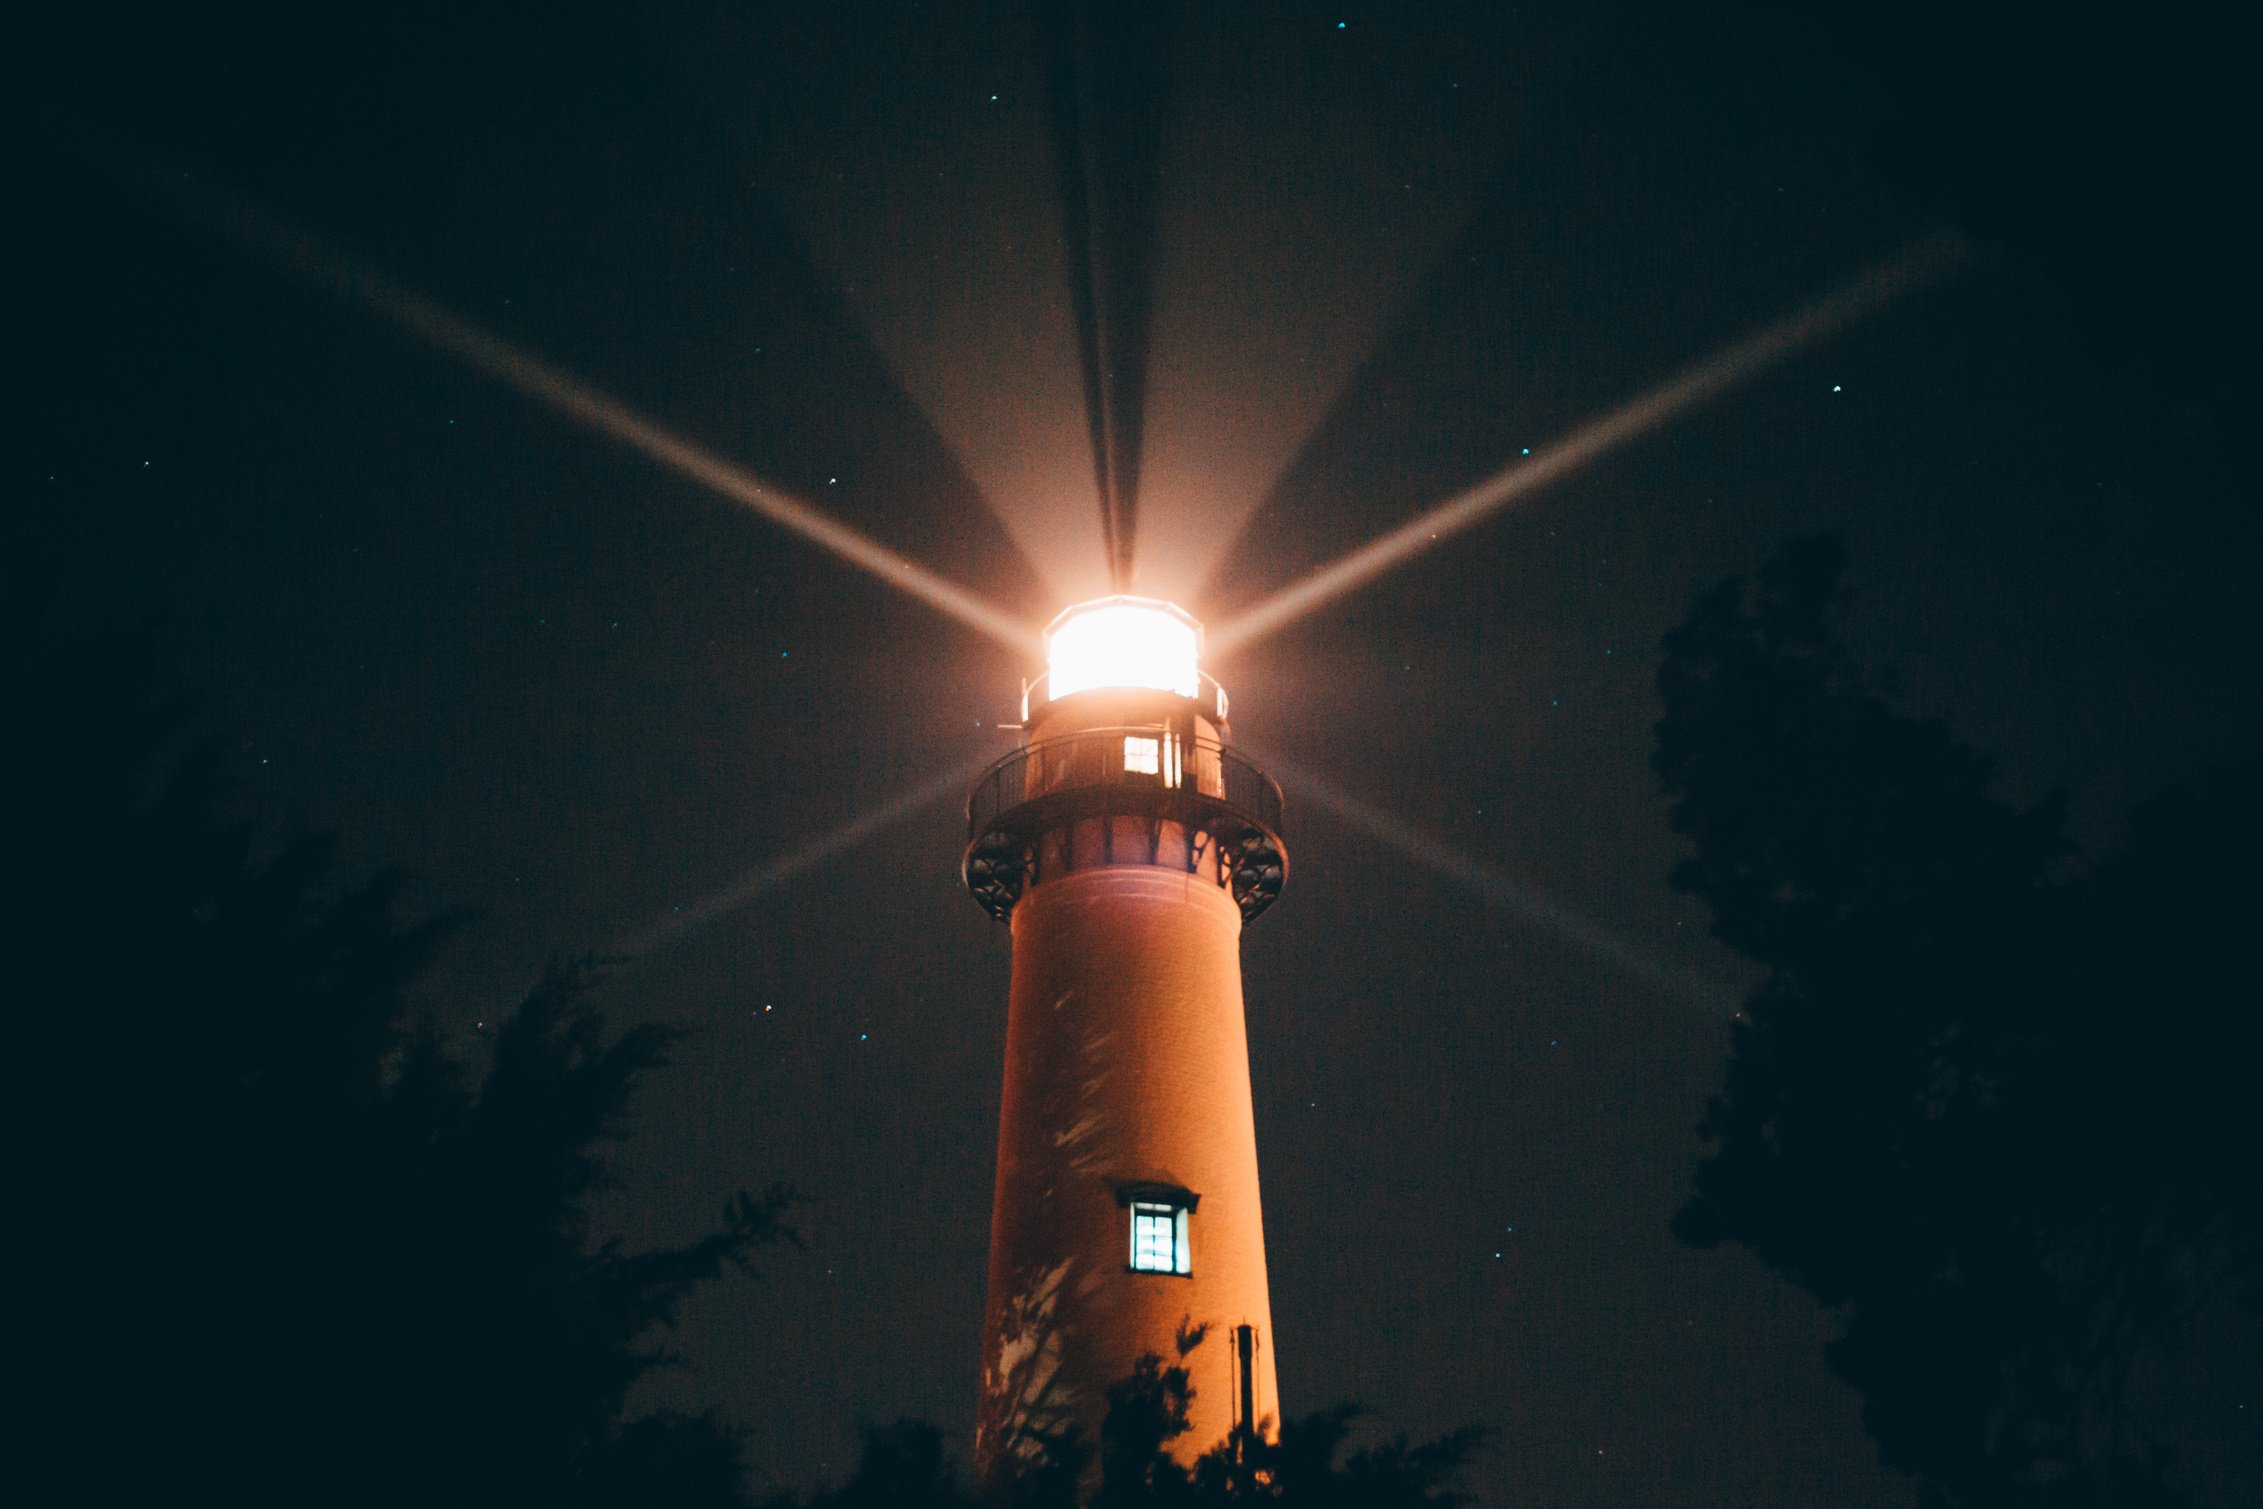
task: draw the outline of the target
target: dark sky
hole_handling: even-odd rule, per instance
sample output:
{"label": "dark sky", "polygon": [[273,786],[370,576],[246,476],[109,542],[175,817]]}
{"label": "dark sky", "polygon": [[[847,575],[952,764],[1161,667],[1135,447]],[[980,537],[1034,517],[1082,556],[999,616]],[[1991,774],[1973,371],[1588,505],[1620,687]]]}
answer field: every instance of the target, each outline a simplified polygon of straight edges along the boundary
{"label": "dark sky", "polygon": [[[553,6],[106,15],[29,32],[16,65],[8,330],[20,400],[6,440],[7,548],[43,559],[100,619],[169,604],[168,673],[204,694],[253,811],[340,832],[351,867],[405,867],[422,904],[483,909],[428,987],[432,1010],[469,1035],[556,957],[608,949],[953,766],[1005,748],[1024,659],[207,228],[219,205],[257,204],[1035,623],[1105,583],[1039,47],[1021,7],[694,4],[578,18]],[[1218,663],[1242,734],[1721,993],[1744,978],[1663,879],[1676,852],[1647,765],[1657,641],[1698,591],[1799,530],[1843,530],[1854,561],[1856,645],[1897,669],[1905,701],[1996,753],[2012,793],[2070,786],[2084,841],[2108,846],[2127,803],[2263,736],[2252,461],[2232,455],[2219,389],[2179,384],[2115,337],[2114,286],[1985,224],[1964,272],[1598,463],[1355,595]],[[1893,94],[1837,34],[1774,10],[1588,3],[1429,11],[1281,6],[1180,18],[1152,105],[1151,298],[1138,583],[1215,622],[1967,212],[1971,202],[1873,169]],[[1739,1251],[1692,1252],[1669,1233],[1728,1044],[1725,1017],[1319,811],[1289,782],[1291,885],[1244,946],[1282,1396],[1293,1412],[1357,1396],[1391,1429],[1494,1428],[1476,1484],[1494,1502],[1907,1505],[1821,1359],[1832,1320]],[[607,1223],[636,1241],[688,1235],[739,1185],[799,1184],[807,1245],[695,1301],[661,1397],[742,1423],[758,1466],[793,1487],[845,1470],[857,1421],[918,1413],[970,1439],[1006,998],[1007,937],[959,887],[960,820],[945,800],[675,939],[606,987],[614,1011],[693,1027],[675,1067],[650,1081]],[[2199,1368],[2193,1428],[2209,1503],[2254,1491],[2258,1432]]]}

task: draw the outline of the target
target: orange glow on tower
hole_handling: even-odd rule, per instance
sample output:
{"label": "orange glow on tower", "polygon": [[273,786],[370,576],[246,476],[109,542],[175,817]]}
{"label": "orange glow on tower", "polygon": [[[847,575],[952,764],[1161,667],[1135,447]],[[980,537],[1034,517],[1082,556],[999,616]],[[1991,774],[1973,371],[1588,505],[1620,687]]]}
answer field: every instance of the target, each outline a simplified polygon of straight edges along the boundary
{"label": "orange glow on tower", "polygon": [[1270,1435],[1279,1417],[1240,971],[1240,930],[1278,896],[1286,871],[1277,785],[1226,745],[1226,694],[1199,669],[1201,626],[1170,604],[1119,596],[1067,609],[1047,630],[1048,672],[1026,692],[1024,747],[992,767],[972,792],[964,875],[977,900],[1012,928],[1012,973],[976,1453],[977,1477],[999,1487],[1048,1435],[1074,1428],[1094,1444],[1109,1390],[1148,1352],[1177,1363],[1181,1335],[1206,1326],[1205,1340],[1186,1357],[1195,1393],[1181,1455],[1204,1452],[1245,1422]]}

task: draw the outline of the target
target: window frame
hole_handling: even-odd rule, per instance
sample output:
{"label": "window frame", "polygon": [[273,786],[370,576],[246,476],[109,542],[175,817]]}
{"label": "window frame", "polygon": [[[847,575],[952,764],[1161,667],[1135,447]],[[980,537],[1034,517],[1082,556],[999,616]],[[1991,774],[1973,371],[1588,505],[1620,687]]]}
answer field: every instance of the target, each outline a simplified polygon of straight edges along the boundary
{"label": "window frame", "polygon": [[1123,767],[1126,775],[1148,777],[1162,782],[1164,775],[1164,746],[1166,735],[1159,731],[1153,734],[1128,733],[1123,737],[1124,753]]}
{"label": "window frame", "polygon": [[[1145,1184],[1122,1186],[1117,1192],[1119,1204],[1126,1209],[1128,1246],[1125,1270],[1131,1273],[1169,1277],[1192,1277],[1191,1217],[1200,1197],[1182,1188],[1169,1185]],[[1155,1222],[1167,1222],[1169,1267],[1143,1262],[1142,1227],[1147,1222],[1150,1233]],[[1155,1245],[1151,1239],[1146,1252],[1151,1254]]]}

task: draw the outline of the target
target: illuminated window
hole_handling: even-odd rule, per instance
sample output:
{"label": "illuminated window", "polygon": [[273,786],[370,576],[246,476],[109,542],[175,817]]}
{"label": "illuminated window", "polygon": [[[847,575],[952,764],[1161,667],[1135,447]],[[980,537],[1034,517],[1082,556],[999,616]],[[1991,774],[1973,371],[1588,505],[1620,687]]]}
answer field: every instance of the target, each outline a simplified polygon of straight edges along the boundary
{"label": "illuminated window", "polygon": [[1130,1268],[1135,1271],[1185,1275],[1191,1271],[1187,1205],[1137,1199],[1130,1201]]}
{"label": "illuminated window", "polygon": [[1127,736],[1124,741],[1124,768],[1126,772],[1153,775],[1161,774],[1161,742],[1159,738]]}

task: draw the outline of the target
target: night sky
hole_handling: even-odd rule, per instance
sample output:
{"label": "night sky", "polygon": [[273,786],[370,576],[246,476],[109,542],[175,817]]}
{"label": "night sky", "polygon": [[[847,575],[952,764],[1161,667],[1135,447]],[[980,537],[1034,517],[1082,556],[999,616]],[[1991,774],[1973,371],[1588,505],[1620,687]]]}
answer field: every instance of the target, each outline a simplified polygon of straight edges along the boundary
{"label": "night sky", "polygon": [[[673,1067],[649,1080],[603,1224],[634,1242],[688,1238],[736,1187],[794,1182],[804,1243],[700,1294],[653,1400],[724,1411],[784,1487],[844,1474],[859,1422],[915,1413],[971,1442],[1008,973],[1007,935],[962,890],[956,794],[780,878],[765,866],[1010,744],[1025,657],[438,349],[324,275],[346,257],[504,338],[1035,625],[1107,585],[1042,50],[1023,7],[694,4],[577,18],[552,7],[113,13],[20,36],[6,324],[17,380],[1,547],[50,571],[91,626],[166,607],[165,677],[202,695],[247,810],[272,826],[336,829],[349,872],[403,868],[418,907],[479,909],[423,990],[430,1010],[468,1043],[553,961],[666,935],[603,987],[609,1012],[693,1028]],[[1648,763],[1658,642],[1698,592],[1800,531],[1841,530],[1853,561],[1855,647],[1897,671],[1901,700],[1996,754],[2008,793],[2071,789],[2077,835],[2103,848],[2138,797],[2263,742],[2254,481],[2216,386],[2179,383],[2117,335],[2109,285],[1876,163],[1890,101],[1838,33],[1777,10],[1584,3],[1442,11],[1286,6],[1180,16],[1136,97],[1092,127],[1098,162],[1145,177],[1147,353],[1135,585],[1214,624],[1948,225],[1973,233],[1963,268],[1271,636],[1214,660],[1242,740],[1431,838],[1429,866],[1287,787],[1291,880],[1243,948],[1281,1390],[1292,1413],[1356,1396],[1391,1430],[1494,1429],[1472,1485],[1500,1503],[1909,1505],[1821,1358],[1833,1320],[1738,1249],[1694,1252],[1672,1236],[1746,972],[1664,880],[1677,852]],[[2257,1411],[2200,1365],[2189,1416],[2205,1504],[2260,1492]]]}

